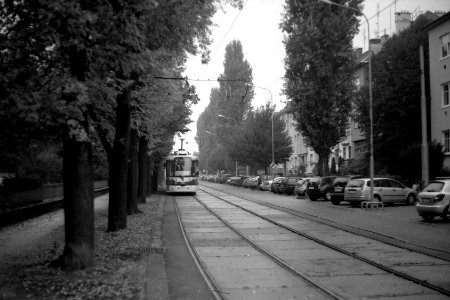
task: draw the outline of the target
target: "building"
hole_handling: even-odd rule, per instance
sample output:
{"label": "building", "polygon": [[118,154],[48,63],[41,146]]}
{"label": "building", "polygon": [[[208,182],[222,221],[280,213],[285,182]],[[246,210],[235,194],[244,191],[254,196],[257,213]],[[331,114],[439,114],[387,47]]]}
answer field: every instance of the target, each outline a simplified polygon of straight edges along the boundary
{"label": "building", "polygon": [[450,171],[450,79],[450,13],[447,13],[429,24],[424,29],[428,34],[430,74],[430,122],[429,120],[431,136],[429,140],[435,140],[441,143],[444,147],[444,166]]}
{"label": "building", "polygon": [[281,119],[285,122],[286,126],[286,130],[288,134],[292,140],[293,153],[285,163],[284,166],[284,174],[290,175],[288,174],[296,173],[302,164],[305,168],[305,174],[312,174],[314,168],[318,162],[318,154],[309,147],[307,146],[301,133],[297,132],[295,128],[295,122],[292,115],[284,111],[283,111],[281,115]]}

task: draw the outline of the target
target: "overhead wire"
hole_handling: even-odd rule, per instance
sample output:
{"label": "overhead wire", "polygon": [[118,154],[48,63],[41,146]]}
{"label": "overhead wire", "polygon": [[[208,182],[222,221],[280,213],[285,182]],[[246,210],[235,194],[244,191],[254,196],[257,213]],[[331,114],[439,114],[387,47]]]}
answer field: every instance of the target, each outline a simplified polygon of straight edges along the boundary
{"label": "overhead wire", "polygon": [[[219,44],[214,51],[211,57],[210,56],[210,61],[212,61],[218,50],[221,46],[223,42],[234,25],[240,15],[244,9],[248,1],[249,0],[246,0],[242,7],[242,8],[238,13],[229,27],[225,34],[222,38]],[[205,70],[208,66],[209,65],[205,65],[201,73],[202,75],[205,71]]]}

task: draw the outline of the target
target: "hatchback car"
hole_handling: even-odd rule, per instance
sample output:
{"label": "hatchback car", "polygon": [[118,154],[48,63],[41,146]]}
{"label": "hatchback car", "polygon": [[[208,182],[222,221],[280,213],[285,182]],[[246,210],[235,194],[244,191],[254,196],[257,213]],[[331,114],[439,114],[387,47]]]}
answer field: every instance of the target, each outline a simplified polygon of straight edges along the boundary
{"label": "hatchback car", "polygon": [[271,191],[271,187],[272,185],[273,179],[268,179],[270,180],[265,180],[259,185],[259,189],[263,191]]}
{"label": "hatchback car", "polygon": [[361,178],[364,176],[356,175],[348,175],[344,176],[339,176],[335,178],[331,186],[329,194],[330,199],[327,200],[329,200],[335,205],[339,205],[342,200],[343,202],[344,198],[344,191],[345,187],[349,181],[353,179]]}
{"label": "hatchback car", "polygon": [[[416,200],[416,194],[414,190],[405,186],[396,180],[389,178],[374,178],[374,201],[377,201],[385,203],[404,203],[410,205],[414,204]],[[360,178],[351,180],[347,184],[344,191],[344,200],[349,202],[351,206],[355,207],[360,206],[363,201],[370,201],[370,190],[371,178]]]}
{"label": "hatchback car", "polygon": [[277,185],[277,191],[280,193],[284,193],[290,195],[292,195],[294,192],[295,186],[297,182],[299,179],[299,177],[284,177]]}
{"label": "hatchback car", "polygon": [[430,221],[434,219],[434,217],[439,216],[443,219],[449,219],[450,192],[450,179],[444,179],[431,181],[429,183],[418,196],[418,202],[416,206],[419,215],[426,221]]}
{"label": "hatchback car", "polygon": [[273,182],[272,182],[270,191],[274,193],[279,193],[279,187],[278,187],[280,183],[285,177],[277,177],[273,179]]}
{"label": "hatchback car", "polygon": [[298,196],[304,196],[306,192],[308,181],[309,183],[309,178],[301,178],[296,182],[294,190],[294,194]]}
{"label": "hatchback car", "polygon": [[306,192],[310,200],[314,201],[322,197],[326,200],[330,200],[331,199],[329,193],[333,182],[336,177],[337,176],[325,176],[320,178],[319,182],[314,182],[310,180],[310,182],[308,185],[307,192]]}

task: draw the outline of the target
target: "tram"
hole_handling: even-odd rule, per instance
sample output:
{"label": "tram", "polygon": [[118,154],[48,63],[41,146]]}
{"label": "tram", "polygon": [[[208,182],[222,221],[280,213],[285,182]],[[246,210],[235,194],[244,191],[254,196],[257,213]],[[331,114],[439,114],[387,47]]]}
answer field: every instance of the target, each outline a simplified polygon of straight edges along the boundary
{"label": "tram", "polygon": [[166,193],[191,193],[195,194],[198,189],[198,177],[199,173],[198,164],[198,158],[196,155],[192,155],[188,152],[186,150],[180,149],[181,150],[175,151],[166,158],[165,163]]}

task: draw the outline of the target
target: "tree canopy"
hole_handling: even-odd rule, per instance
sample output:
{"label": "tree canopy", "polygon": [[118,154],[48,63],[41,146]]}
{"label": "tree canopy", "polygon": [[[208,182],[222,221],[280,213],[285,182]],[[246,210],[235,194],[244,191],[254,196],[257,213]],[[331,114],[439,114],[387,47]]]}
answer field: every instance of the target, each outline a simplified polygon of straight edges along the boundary
{"label": "tree canopy", "polygon": [[[285,34],[284,44],[286,52],[285,65],[286,72],[285,77],[284,93],[292,102],[291,110],[298,128],[308,145],[312,147],[319,155],[323,164],[321,172],[328,173],[328,157],[332,148],[340,142],[345,136],[351,109],[351,103],[354,87],[352,77],[352,64],[355,56],[352,46],[352,39],[358,31],[358,13],[353,10],[327,4],[305,0],[300,1],[288,0],[285,6],[285,12],[280,26]],[[360,11],[362,0],[342,0],[335,2],[353,8]]]}

